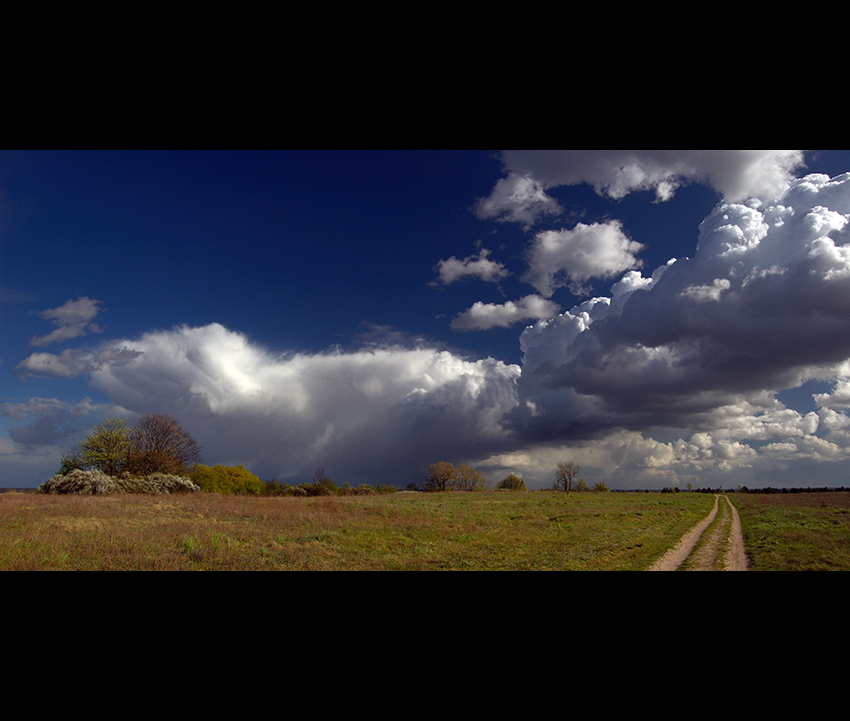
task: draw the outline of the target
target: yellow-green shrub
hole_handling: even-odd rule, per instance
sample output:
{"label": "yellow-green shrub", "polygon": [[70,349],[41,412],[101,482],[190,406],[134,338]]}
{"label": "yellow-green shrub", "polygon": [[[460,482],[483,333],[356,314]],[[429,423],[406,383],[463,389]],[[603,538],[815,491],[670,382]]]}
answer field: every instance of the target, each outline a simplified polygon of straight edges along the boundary
{"label": "yellow-green shrub", "polygon": [[256,476],[248,471],[241,465],[234,467],[219,465],[213,467],[197,464],[192,468],[191,479],[202,491],[223,494],[264,495],[267,486]]}

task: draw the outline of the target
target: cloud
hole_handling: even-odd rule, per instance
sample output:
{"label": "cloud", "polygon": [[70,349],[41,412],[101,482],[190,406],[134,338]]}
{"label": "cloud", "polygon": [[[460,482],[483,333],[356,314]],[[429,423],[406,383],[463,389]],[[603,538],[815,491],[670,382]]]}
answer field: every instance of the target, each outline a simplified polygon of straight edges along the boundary
{"label": "cloud", "polygon": [[32,337],[31,346],[42,347],[58,342],[62,342],[83,336],[87,333],[99,333],[103,330],[96,324],[91,322],[101,310],[99,301],[86,297],[82,297],[75,300],[69,300],[63,305],[59,307],[40,312],[39,316],[54,323],[58,327],[54,331],[44,336]]}
{"label": "cloud", "polygon": [[502,222],[515,222],[527,227],[534,225],[541,217],[561,215],[562,209],[560,204],[546,193],[543,185],[529,175],[510,173],[507,177],[499,180],[489,197],[478,200],[474,208],[475,215],[482,219],[492,219]]}
{"label": "cloud", "polygon": [[659,200],[668,200],[683,183],[700,182],[712,187],[728,202],[737,202],[753,197],[772,199],[794,178],[794,172],[804,165],[804,151],[800,150],[507,150],[502,152],[505,165],[509,172],[529,174],[547,188],[565,185],[590,184],[598,194],[618,199],[637,191],[655,191]]}
{"label": "cloud", "polygon": [[[666,195],[683,182],[709,182],[726,196],[701,223],[693,257],[673,259],[644,276],[638,255],[643,247],[629,239],[615,222],[537,233],[529,243],[527,281],[539,292],[504,304],[476,303],[452,322],[456,330],[478,330],[534,320],[520,335],[521,367],[489,359],[472,360],[448,351],[400,340],[390,329],[373,329],[358,350],[308,354],[270,352],[240,333],[217,324],[152,332],[88,350],[33,354],[19,365],[20,371],[70,377],[88,374],[92,387],[129,414],[157,411],[174,414],[200,442],[207,462],[245,465],[264,478],[303,479],[320,465],[341,480],[406,485],[437,459],[480,465],[493,481],[502,472],[520,471],[533,488],[548,485],[556,461],[576,459],[589,481],[604,480],[614,487],[660,487],[665,485],[778,484],[781,478],[801,486],[800,466],[845,468],[850,455],[850,176],[811,175],[789,182],[778,151],[753,151],[761,156],[735,156],[727,178],[705,158],[702,172],[652,173],[644,156],[644,179],[633,173],[598,187],[611,195],[645,188]],[[0,446],[0,456],[22,460],[21,447],[65,438],[64,410],[46,404],[24,419],[24,406],[1,409],[16,421],[15,440]],[[482,248],[478,254],[436,266],[441,283],[473,278],[496,283],[507,271]],[[593,279],[616,280],[606,296],[590,297],[563,314],[549,298],[561,286],[584,293]],[[797,410],[777,400],[777,393],[817,381],[810,409]],[[539,189],[557,181],[563,158],[534,158]],[[785,188],[733,201],[742,187]]]}
{"label": "cloud", "polygon": [[803,150],[503,150],[502,157],[506,177],[498,181],[489,197],[477,201],[476,210],[479,217],[515,222],[530,227],[546,216],[557,216],[562,210],[557,200],[546,192],[556,187],[589,184],[601,196],[620,199],[633,192],[653,191],[658,201],[668,201],[682,185],[695,182],[706,184],[730,202],[738,202],[751,197],[770,199],[781,193],[804,162]]}
{"label": "cloud", "polygon": [[32,398],[23,402],[0,404],[0,416],[12,419],[14,423],[9,432],[9,437],[14,443],[29,448],[52,447],[64,443],[73,446],[92,420],[119,414],[125,411],[110,404],[95,404],[90,397],[79,401],[62,401],[56,398]]}
{"label": "cloud", "polygon": [[105,347],[97,350],[83,349],[66,349],[57,355],[45,352],[33,353],[16,366],[18,373],[25,376],[42,376],[46,375],[59,377],[70,378],[88,374],[107,363],[116,363],[132,359],[136,353],[125,348]]}
{"label": "cloud", "polygon": [[[612,297],[535,324],[522,333],[523,365],[520,402],[514,412],[526,432],[556,435],[569,432],[588,435],[616,427],[642,431],[654,427],[704,429],[724,428],[743,399],[800,386],[811,378],[837,382],[850,355],[850,263],[848,221],[850,210],[850,174],[831,179],[822,175],[811,175],[791,183],[785,193],[772,202],[719,203],[702,225],[695,257],[667,264],[647,279],[632,272],[614,287]],[[835,393],[835,406],[840,408],[847,389],[839,383]]]}
{"label": "cloud", "polygon": [[464,278],[476,278],[486,282],[496,282],[509,276],[510,273],[503,264],[489,260],[490,251],[482,248],[478,255],[470,256],[460,261],[455,256],[439,261],[435,268],[440,284],[449,285]]}
{"label": "cloud", "polygon": [[536,295],[529,295],[516,302],[510,301],[503,304],[486,304],[482,302],[476,302],[471,308],[457,316],[452,322],[451,327],[456,330],[468,331],[475,330],[486,330],[497,327],[507,328],[525,320],[550,318],[560,313],[560,307],[553,302]]}
{"label": "cloud", "polygon": [[641,244],[629,239],[618,220],[588,225],[580,223],[572,230],[546,231],[537,234],[531,243],[528,253],[529,268],[522,279],[532,285],[546,298],[550,298],[558,287],[568,286],[574,295],[584,295],[587,291],[584,284],[591,279],[610,279],[643,265],[635,256],[644,248]]}
{"label": "cloud", "polygon": [[426,348],[372,347],[359,351],[316,354],[276,354],[259,347],[243,335],[218,324],[201,327],[180,327],[169,331],[148,333],[137,339],[120,342],[137,356],[128,362],[101,365],[91,376],[92,387],[137,414],[154,410],[175,415],[200,444],[207,462],[244,465],[265,478],[308,477],[316,466],[325,466],[331,475],[338,469],[349,482],[406,484],[421,479],[421,474],[436,458],[457,461],[504,444],[508,435],[499,421],[516,403],[515,393],[519,367],[491,359],[468,361],[448,352]]}

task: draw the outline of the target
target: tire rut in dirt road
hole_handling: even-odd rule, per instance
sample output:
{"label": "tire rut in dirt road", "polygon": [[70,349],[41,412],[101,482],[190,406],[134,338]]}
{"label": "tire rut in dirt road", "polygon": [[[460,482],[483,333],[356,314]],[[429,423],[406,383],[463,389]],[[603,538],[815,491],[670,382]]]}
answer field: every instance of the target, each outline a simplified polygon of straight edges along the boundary
{"label": "tire rut in dirt road", "polygon": [[[724,505],[720,506],[721,496],[715,494],[715,504],[709,515],[682,538],[677,545],[646,570],[653,571],[674,571],[686,564],[683,570],[749,570],[743,543],[740,518],[736,509],[727,496],[723,496]],[[728,549],[722,561],[718,556],[728,538]],[[711,526],[710,534],[703,539],[704,532]],[[704,541],[695,553],[694,549],[702,539]],[[712,526],[719,513],[721,518]]]}
{"label": "tire rut in dirt road", "polygon": [[725,570],[732,571],[749,571],[749,560],[745,548],[740,516],[738,511],[734,504],[726,497],[732,512],[732,525],[729,546],[725,561]]}

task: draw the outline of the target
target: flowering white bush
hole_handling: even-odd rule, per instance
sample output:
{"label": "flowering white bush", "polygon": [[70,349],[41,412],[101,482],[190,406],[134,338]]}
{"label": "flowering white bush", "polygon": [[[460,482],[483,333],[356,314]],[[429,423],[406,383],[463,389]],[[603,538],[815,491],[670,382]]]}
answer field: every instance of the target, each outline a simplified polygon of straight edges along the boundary
{"label": "flowering white bush", "polygon": [[188,479],[179,476],[157,473],[142,477],[133,477],[126,473],[119,477],[110,476],[96,470],[84,470],[76,469],[64,475],[58,474],[40,486],[38,490],[41,493],[90,495],[113,494],[133,494],[166,495],[181,493],[199,492],[200,488]]}

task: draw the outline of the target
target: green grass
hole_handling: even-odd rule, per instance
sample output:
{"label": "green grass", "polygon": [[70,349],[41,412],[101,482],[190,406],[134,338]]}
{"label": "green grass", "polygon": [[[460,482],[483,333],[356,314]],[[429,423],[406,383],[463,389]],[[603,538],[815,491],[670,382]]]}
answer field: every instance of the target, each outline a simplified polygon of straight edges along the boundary
{"label": "green grass", "polygon": [[165,497],[143,496],[55,496],[32,494],[0,494],[0,570],[642,570],[671,547],[710,510],[715,498],[708,494],[568,494],[549,492],[491,492],[471,493],[402,493],[374,496],[295,498],[261,498],[196,494]]}
{"label": "green grass", "polygon": [[730,498],[737,507],[741,516],[745,542],[753,571],[850,570],[850,492],[821,492],[816,493],[760,494],[730,494]]}

